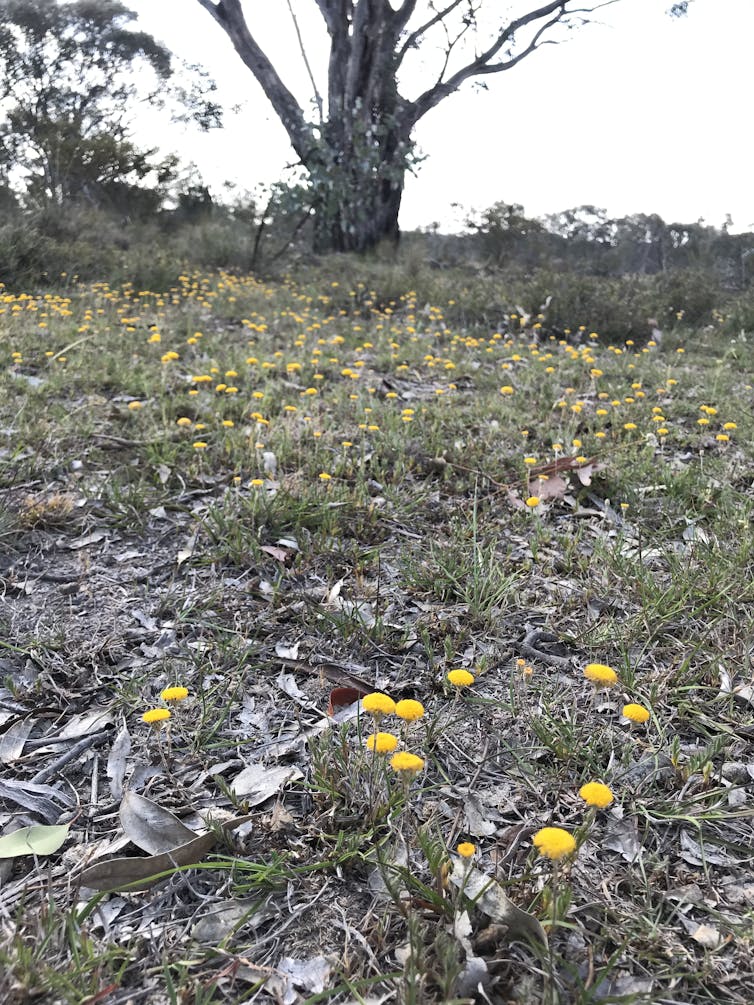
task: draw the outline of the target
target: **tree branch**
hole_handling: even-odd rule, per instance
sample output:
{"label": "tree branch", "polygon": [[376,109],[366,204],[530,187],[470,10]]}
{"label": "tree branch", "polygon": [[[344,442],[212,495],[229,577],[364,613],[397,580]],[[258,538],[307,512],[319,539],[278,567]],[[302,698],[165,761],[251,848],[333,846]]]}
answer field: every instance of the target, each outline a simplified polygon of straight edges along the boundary
{"label": "tree branch", "polygon": [[287,132],[292,146],[305,164],[316,141],[311,128],[306,121],[304,113],[293,94],[285,85],[271,62],[252,36],[244,18],[240,0],[221,0],[217,3],[207,0],[196,0],[225,31],[245,65],[249,68],[259,83]]}
{"label": "tree branch", "polygon": [[323,104],[322,97],[317,86],[306,51],[296,15],[292,6],[291,0],[287,0],[287,5],[294,27],[299,47],[313,90],[314,99],[318,112],[319,123],[322,125],[324,118]]}
{"label": "tree branch", "polygon": [[[550,0],[552,1],[512,21],[499,34],[489,47],[446,80],[440,79],[414,101],[406,104],[406,114],[413,125],[430,110],[455,91],[464,81],[473,76],[501,72],[511,68],[538,48],[543,35],[551,28],[574,14],[589,13],[618,1],[609,0],[587,7],[568,10],[568,0]],[[516,31],[544,18],[550,18],[536,32],[533,38],[522,52],[503,62],[491,62],[506,44],[513,41]]]}
{"label": "tree branch", "polygon": [[409,34],[397,55],[397,65],[401,64],[407,52],[412,48],[417,45],[423,35],[435,25],[443,21],[443,19],[462,3],[464,0],[453,0],[443,9],[439,11],[430,19]]}

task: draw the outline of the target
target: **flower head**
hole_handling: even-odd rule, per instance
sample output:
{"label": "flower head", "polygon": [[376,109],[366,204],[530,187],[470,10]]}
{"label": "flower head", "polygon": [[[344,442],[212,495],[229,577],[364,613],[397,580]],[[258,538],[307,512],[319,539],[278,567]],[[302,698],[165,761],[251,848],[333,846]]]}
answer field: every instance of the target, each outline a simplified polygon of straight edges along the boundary
{"label": "flower head", "polygon": [[611,686],[617,682],[617,674],[612,668],[606,665],[597,663],[590,663],[585,666],[584,671],[584,676],[594,684],[605,686]]}
{"label": "flower head", "polygon": [[470,842],[461,842],[456,849],[457,853],[463,858],[467,859],[472,857],[476,851],[476,846]]}
{"label": "flower head", "polygon": [[612,791],[607,785],[597,782],[590,782],[583,785],[579,790],[579,795],[588,805],[600,808],[606,808],[614,799]]}
{"label": "flower head", "polygon": [[450,683],[457,688],[461,688],[469,686],[474,683],[475,678],[470,672],[464,669],[454,669],[447,674],[447,678]]}
{"label": "flower head", "polygon": [[369,750],[379,754],[391,753],[397,747],[398,739],[392,734],[384,732],[378,732],[369,736],[366,741],[366,746]]}
{"label": "flower head", "polygon": [[622,715],[626,718],[635,723],[643,723],[647,722],[650,716],[649,710],[643,706],[637,703],[630,703],[623,706]]}
{"label": "flower head", "polygon": [[540,854],[552,860],[558,860],[573,853],[576,849],[576,842],[573,836],[567,831],[558,827],[546,827],[539,830],[533,837],[533,844],[538,850]]}
{"label": "flower head", "polygon": [[394,754],[390,761],[390,764],[393,770],[399,773],[405,773],[412,774],[418,772],[423,768],[425,763],[422,758],[412,753],[403,751]]}
{"label": "flower head", "polygon": [[396,705],[392,698],[385,694],[380,692],[375,692],[365,696],[362,700],[362,707],[364,711],[372,715],[376,718],[393,713],[396,709]]}
{"label": "flower head", "polygon": [[188,692],[187,688],[180,686],[175,686],[164,689],[161,693],[162,700],[169,702],[173,701],[174,702],[181,701],[188,697]]}
{"label": "flower head", "polygon": [[146,711],[142,716],[142,720],[146,723],[151,725],[155,725],[167,720],[171,717],[171,712],[165,708],[157,708]]}
{"label": "flower head", "polygon": [[533,495],[529,497],[524,501],[527,507],[534,508],[540,504],[540,497],[536,496],[537,495]]}
{"label": "flower head", "polygon": [[409,699],[405,699],[398,702],[395,708],[395,712],[402,720],[410,722],[415,721],[421,718],[425,713],[424,706],[418,701]]}

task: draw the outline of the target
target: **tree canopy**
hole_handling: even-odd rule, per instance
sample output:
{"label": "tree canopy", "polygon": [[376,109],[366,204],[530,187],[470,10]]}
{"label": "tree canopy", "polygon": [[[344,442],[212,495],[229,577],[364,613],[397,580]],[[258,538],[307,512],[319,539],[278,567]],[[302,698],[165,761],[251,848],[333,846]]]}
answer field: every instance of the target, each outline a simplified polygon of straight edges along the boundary
{"label": "tree canopy", "polygon": [[139,111],[145,105],[162,106],[170,96],[185,113],[196,114],[206,126],[218,120],[219,110],[206,92],[207,78],[199,68],[194,68],[196,84],[189,92],[176,83],[173,54],[150,35],[131,27],[136,15],[117,0],[79,0],[60,4],[52,0],[0,0],[0,130],[0,173],[19,182],[30,202],[60,204],[81,198],[96,204],[115,198],[149,176],[157,186],[173,174],[176,158],[155,159],[158,151],[140,149],[133,140],[133,126]]}

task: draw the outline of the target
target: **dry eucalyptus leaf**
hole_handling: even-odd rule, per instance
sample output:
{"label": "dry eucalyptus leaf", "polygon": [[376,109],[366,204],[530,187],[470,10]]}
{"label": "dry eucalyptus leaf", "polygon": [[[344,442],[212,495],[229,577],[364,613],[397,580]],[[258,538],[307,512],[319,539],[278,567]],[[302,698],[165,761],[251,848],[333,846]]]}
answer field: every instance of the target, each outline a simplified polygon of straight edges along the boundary
{"label": "dry eucalyptus leaf", "polygon": [[505,923],[513,937],[523,936],[546,945],[547,937],[539,921],[532,915],[513,904],[497,882],[484,874],[459,857],[453,856],[452,861],[453,866],[449,878],[453,884],[463,890],[464,895],[474,901],[475,905],[494,921]]}
{"label": "dry eucalyptus leaf", "polygon": [[213,905],[211,909],[199,919],[192,929],[192,938],[206,945],[216,946],[241,925],[256,927],[279,914],[279,908],[268,902],[260,907],[255,899],[231,900]]}
{"label": "dry eucalyptus leaf", "polygon": [[710,926],[700,923],[696,929],[690,932],[691,938],[706,949],[717,949],[724,940],[724,938],[718,930]]}
{"label": "dry eucalyptus leaf", "polygon": [[[217,839],[216,833],[210,832],[200,835],[172,850],[161,854],[142,857],[123,857],[106,860],[84,869],[79,878],[82,886],[101,891],[108,891],[128,886],[133,889],[142,889],[150,886],[165,874],[169,874],[176,868],[189,866],[200,862],[211,850]],[[249,820],[251,816],[245,815],[222,824],[222,830],[229,832]]]}
{"label": "dry eucalyptus leaf", "polygon": [[21,756],[26,741],[34,725],[34,720],[30,717],[25,719],[20,719],[13,723],[0,737],[0,763],[9,763]]}
{"label": "dry eucalyptus leaf", "polygon": [[254,763],[249,765],[237,775],[230,785],[231,790],[236,796],[240,797],[250,806],[258,805],[277,793],[288,782],[301,779],[303,775],[300,769],[294,765],[278,766],[267,766],[261,763]]}
{"label": "dry eucalyptus leaf", "polygon": [[120,808],[120,819],[123,830],[133,844],[151,855],[157,855],[185,844],[197,836],[195,832],[188,828],[172,813],[146,797],[129,790],[124,794]]}
{"label": "dry eucalyptus leaf", "polygon": [[123,785],[128,757],[131,750],[131,738],[125,723],[113,742],[108,756],[106,770],[113,799],[120,800],[123,794]]}

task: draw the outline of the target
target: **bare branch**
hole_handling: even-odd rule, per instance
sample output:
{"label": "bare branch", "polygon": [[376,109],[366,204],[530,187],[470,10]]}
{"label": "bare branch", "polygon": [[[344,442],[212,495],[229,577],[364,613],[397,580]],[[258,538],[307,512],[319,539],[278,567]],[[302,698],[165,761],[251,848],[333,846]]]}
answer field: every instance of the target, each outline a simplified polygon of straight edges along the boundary
{"label": "bare branch", "polygon": [[318,112],[319,123],[322,124],[324,120],[323,104],[322,97],[317,86],[306,51],[296,15],[291,4],[291,0],[287,0],[288,9],[291,16],[300,50],[313,90],[314,97]]}
{"label": "bare branch", "polygon": [[[580,13],[587,14],[618,1],[609,0],[587,7],[568,9],[568,0],[550,0],[552,1],[512,21],[498,35],[489,47],[445,80],[439,80],[406,107],[406,113],[413,125],[426,113],[459,88],[462,83],[473,76],[495,73],[510,69],[542,45],[541,39],[547,31],[567,18]],[[523,51],[507,60],[492,62],[508,42],[512,42],[516,33],[522,28],[544,18],[550,18],[536,32],[533,38]]]}
{"label": "bare branch", "polygon": [[225,0],[215,3],[210,0],[197,0],[200,4],[226,32],[240,57],[256,78],[287,132],[292,146],[302,161],[306,162],[315,143],[315,138],[302,110],[293,94],[285,85],[271,62],[251,34],[245,20],[240,0]]}
{"label": "bare branch", "polygon": [[397,65],[400,65],[408,51],[417,45],[423,35],[435,25],[442,22],[446,16],[463,3],[465,0],[452,0],[447,6],[439,11],[430,19],[409,34],[397,55]]}

